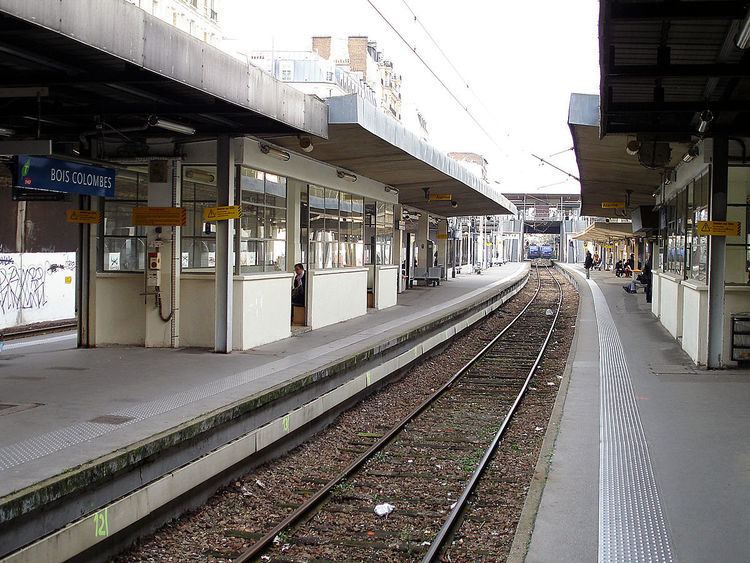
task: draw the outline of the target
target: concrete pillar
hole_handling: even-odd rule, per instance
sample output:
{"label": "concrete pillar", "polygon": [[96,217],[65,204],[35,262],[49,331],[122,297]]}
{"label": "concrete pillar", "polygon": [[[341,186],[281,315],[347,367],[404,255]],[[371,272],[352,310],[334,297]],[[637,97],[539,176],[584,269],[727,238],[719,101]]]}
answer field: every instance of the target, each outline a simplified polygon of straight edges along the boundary
{"label": "concrete pillar", "polygon": [[[145,345],[147,347],[174,347],[178,346],[180,247],[180,227],[146,227],[147,252],[158,251],[161,255],[161,281],[158,288],[147,287]],[[179,205],[179,165],[172,161],[162,159],[150,161],[149,166],[148,203],[149,207],[171,207]]]}
{"label": "concrete pillar", "polygon": [[418,264],[420,268],[426,268],[430,266],[430,257],[427,256],[427,241],[429,237],[429,214],[425,211],[420,211],[420,216],[416,236],[416,243],[418,250]]}
{"label": "concrete pillar", "polygon": [[[708,335],[707,368],[720,368],[725,360],[722,356],[724,337],[725,281],[726,254],[725,237],[711,236],[709,240],[708,295]],[[728,138],[723,136],[713,138],[713,143],[711,174],[710,221],[725,221],[727,217],[728,171]]]}
{"label": "concrete pillar", "polygon": [[397,289],[398,293],[402,293],[406,289],[401,266],[406,258],[405,247],[405,236],[403,215],[402,206],[396,204],[394,207],[394,233],[392,250],[393,254],[393,263],[399,267],[398,272],[398,280]]}
{"label": "concrete pillar", "polygon": [[449,265],[448,246],[448,223],[447,219],[440,219],[438,222],[438,239],[437,243],[438,259],[438,263],[444,266],[443,273],[443,279],[447,279]]}
{"label": "concrete pillar", "polygon": [[[233,338],[232,330],[233,316],[233,273],[234,267],[233,246],[234,220],[217,222],[216,232],[215,289],[215,353],[231,353]],[[235,194],[234,185],[234,157],[231,140],[228,135],[219,135],[217,142],[217,206],[234,205]]]}

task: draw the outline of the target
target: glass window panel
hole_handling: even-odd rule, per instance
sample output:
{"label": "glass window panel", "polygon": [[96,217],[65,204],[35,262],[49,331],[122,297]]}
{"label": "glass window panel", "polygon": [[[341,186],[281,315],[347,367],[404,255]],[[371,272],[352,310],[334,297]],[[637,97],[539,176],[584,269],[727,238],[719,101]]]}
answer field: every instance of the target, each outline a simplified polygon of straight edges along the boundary
{"label": "glass window panel", "polygon": [[[112,199],[123,200],[134,200],[138,199],[139,183],[139,175],[128,171],[118,170],[117,173],[115,197]],[[146,193],[145,184],[143,187],[143,196],[145,199]]]}
{"label": "glass window panel", "polygon": [[267,208],[243,203],[242,206],[242,216],[240,220],[241,228],[241,240],[247,238],[264,238],[266,230],[265,219]]}
{"label": "glass window panel", "polygon": [[277,240],[266,242],[266,271],[284,271],[286,268],[286,261],[285,257],[286,251],[286,246],[285,241]]}
{"label": "glass window panel", "polygon": [[265,210],[265,229],[263,238],[266,238],[282,240],[286,240],[286,210],[277,208],[267,207]]}
{"label": "glass window panel", "polygon": [[137,237],[106,237],[103,242],[103,250],[104,254],[103,267],[104,271],[135,271],[142,270],[145,262],[145,242],[143,238]]}
{"label": "glass window panel", "polygon": [[241,167],[240,174],[241,202],[246,203],[264,203],[264,173],[260,171],[255,170],[245,167]]}
{"label": "glass window panel", "polygon": [[287,187],[287,183],[286,178],[268,173],[266,173],[265,191],[266,195],[265,201],[266,205],[270,205],[278,207],[286,207]]}
{"label": "glass window panel", "polygon": [[132,210],[137,206],[136,202],[107,201],[105,205],[104,228],[104,236],[136,236],[138,228],[132,225]]}
{"label": "glass window panel", "polygon": [[[337,190],[325,189],[325,225],[326,237],[328,241],[339,241],[339,194]],[[337,261],[334,257],[334,262],[338,262]]]}

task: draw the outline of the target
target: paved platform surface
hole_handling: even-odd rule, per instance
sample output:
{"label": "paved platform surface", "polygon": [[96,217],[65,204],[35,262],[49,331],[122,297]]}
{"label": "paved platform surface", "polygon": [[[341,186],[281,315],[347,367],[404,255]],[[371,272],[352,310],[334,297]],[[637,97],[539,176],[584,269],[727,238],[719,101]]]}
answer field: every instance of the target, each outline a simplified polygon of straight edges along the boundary
{"label": "paved platform surface", "polygon": [[69,334],[7,342],[0,356],[0,403],[21,405],[11,409],[0,410],[0,497],[168,429],[319,367],[373,346],[395,331],[409,330],[468,307],[494,291],[501,284],[525,268],[525,264],[513,263],[487,270],[481,275],[463,275],[442,283],[439,287],[415,288],[400,295],[397,306],[381,311],[370,310],[367,315],[244,352],[222,356],[198,349],[171,350],[118,347],[76,350],[74,336]]}
{"label": "paved platform surface", "polygon": [[750,371],[708,371],[695,367],[687,355],[653,316],[643,294],[629,295],[622,290],[623,280],[607,272],[594,272],[588,283],[576,266],[580,281],[582,307],[574,363],[557,440],[526,560],[530,562],[576,561],[627,561],[750,562]]}

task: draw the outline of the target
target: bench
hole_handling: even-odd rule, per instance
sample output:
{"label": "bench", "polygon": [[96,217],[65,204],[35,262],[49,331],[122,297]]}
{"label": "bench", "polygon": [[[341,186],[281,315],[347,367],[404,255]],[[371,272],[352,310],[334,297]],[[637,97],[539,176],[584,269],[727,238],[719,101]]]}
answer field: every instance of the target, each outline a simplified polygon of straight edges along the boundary
{"label": "bench", "polygon": [[429,268],[416,268],[412,279],[415,282],[424,281],[426,285],[430,285],[434,286],[440,284],[441,274],[441,267],[431,267]]}

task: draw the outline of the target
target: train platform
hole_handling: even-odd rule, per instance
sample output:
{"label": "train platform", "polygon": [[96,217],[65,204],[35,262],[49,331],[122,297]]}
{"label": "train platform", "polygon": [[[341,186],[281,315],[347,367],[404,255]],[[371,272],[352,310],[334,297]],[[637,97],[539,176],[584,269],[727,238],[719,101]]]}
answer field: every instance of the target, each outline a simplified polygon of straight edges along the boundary
{"label": "train platform", "polygon": [[[461,275],[436,287],[417,287],[399,295],[398,305],[347,321],[243,352],[223,356],[200,349],[152,349],[121,347],[76,349],[74,335],[64,334],[7,342],[0,356],[0,390],[3,431],[0,435],[0,525],[18,525],[14,534],[0,534],[0,557],[65,525],[168,475],[173,476],[197,459],[214,454],[228,444],[238,444],[242,451],[213,458],[208,467],[228,470],[241,460],[301,428],[308,427],[335,405],[354,400],[370,385],[405,366],[493,310],[522,287],[528,272],[528,263],[511,263],[486,270],[480,275]],[[109,505],[108,534],[133,522],[136,515]],[[152,497],[135,501],[142,513],[144,502],[152,512],[158,508]],[[65,537],[56,539],[55,550],[65,543]],[[28,517],[42,509],[45,518]],[[40,552],[16,560],[33,560]]]}
{"label": "train platform", "polygon": [[519,535],[527,546],[526,562],[575,561],[647,561],[734,562],[747,561],[750,550],[750,439],[750,414],[750,371],[709,371],[696,367],[680,346],[653,317],[642,293],[628,294],[621,288],[626,281],[608,272],[593,271],[588,282],[580,265],[567,268],[578,282],[581,297],[580,314],[567,374],[568,387],[560,417],[553,418],[531,491]]}

